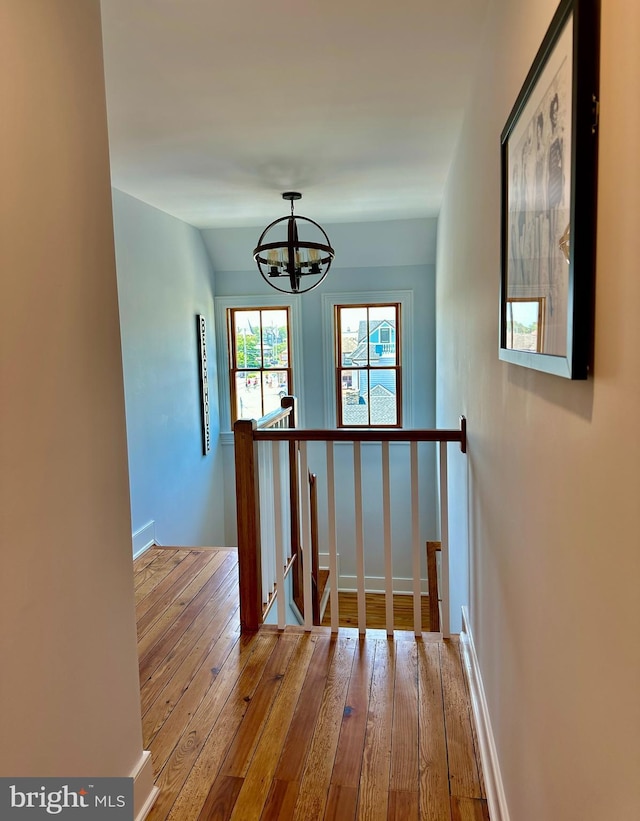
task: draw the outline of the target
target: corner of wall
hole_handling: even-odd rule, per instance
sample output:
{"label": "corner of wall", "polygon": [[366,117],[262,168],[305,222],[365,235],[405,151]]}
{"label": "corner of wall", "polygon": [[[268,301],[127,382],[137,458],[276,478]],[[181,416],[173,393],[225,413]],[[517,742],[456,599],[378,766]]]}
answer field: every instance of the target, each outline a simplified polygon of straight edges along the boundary
{"label": "corner of wall", "polygon": [[136,559],[150,547],[155,544],[157,544],[155,536],[155,521],[152,520],[132,534],[133,559]]}
{"label": "corner of wall", "polygon": [[476,728],[486,790],[490,821],[510,821],[495,742],[479,664],[475,648],[468,610],[463,605],[462,616],[461,649],[464,667],[469,686],[473,716]]}
{"label": "corner of wall", "polygon": [[134,782],[134,817],[135,821],[144,821],[154,804],[159,793],[159,788],[154,785],[152,759],[150,751],[143,751],[142,755],[132,775]]}

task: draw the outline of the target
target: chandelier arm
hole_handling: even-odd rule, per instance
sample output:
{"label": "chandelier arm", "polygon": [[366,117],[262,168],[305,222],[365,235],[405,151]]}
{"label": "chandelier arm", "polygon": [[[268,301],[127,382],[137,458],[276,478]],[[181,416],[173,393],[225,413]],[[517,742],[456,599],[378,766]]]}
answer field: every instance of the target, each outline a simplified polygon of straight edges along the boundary
{"label": "chandelier arm", "polygon": [[[295,292],[299,292],[299,286],[300,282],[299,275],[296,264],[297,262],[296,256],[297,241],[298,237],[295,219],[292,215],[288,223],[288,270],[291,287]],[[292,207],[293,210],[293,202]]]}
{"label": "chandelier arm", "polygon": [[312,285],[308,287],[297,291],[293,291],[289,288],[281,288],[274,284],[274,282],[266,277],[262,271],[260,271],[261,276],[270,287],[282,293],[291,295],[292,294],[297,295],[307,293],[321,285],[328,273],[328,268],[322,275],[320,279]]}

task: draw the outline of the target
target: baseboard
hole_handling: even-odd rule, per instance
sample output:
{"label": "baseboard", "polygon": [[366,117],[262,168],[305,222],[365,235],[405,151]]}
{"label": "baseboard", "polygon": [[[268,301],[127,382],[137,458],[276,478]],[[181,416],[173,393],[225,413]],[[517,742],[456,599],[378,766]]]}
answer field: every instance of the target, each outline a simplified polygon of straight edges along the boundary
{"label": "baseboard", "polygon": [[143,751],[142,755],[132,775],[134,782],[134,817],[135,821],[144,821],[156,800],[159,790],[154,784],[152,760],[150,751]]}
{"label": "baseboard", "polygon": [[137,558],[148,549],[148,548],[157,543],[155,539],[155,521],[151,521],[132,534],[133,558]]}
{"label": "baseboard", "polygon": [[[392,581],[392,589],[395,594],[404,594],[409,595],[413,594],[413,578],[408,578],[394,577]],[[385,577],[379,577],[367,576],[365,579],[365,591],[371,593],[385,593]],[[357,592],[357,577],[341,574],[339,574],[339,581],[338,590],[344,592]],[[426,580],[421,580],[421,591],[423,595],[428,595],[428,586]]]}
{"label": "baseboard", "polygon": [[468,610],[462,606],[462,625],[461,642],[462,656],[470,690],[472,708],[476,726],[488,803],[490,821],[509,821],[509,816],[494,738],[480,670],[470,625]]}
{"label": "baseboard", "polygon": [[[330,554],[328,553],[319,552],[318,556],[319,562],[319,567],[322,569],[330,569]],[[340,554],[336,554],[337,556],[337,562],[339,567]]]}

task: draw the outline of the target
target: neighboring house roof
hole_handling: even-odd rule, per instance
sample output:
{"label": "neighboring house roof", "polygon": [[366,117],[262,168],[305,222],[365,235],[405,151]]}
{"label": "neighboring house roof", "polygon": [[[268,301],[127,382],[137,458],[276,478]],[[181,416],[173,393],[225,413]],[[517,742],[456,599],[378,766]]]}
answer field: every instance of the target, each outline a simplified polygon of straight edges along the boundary
{"label": "neighboring house roof", "polygon": [[382,384],[377,384],[372,387],[370,391],[370,397],[375,398],[375,397],[390,396],[395,396],[394,392],[390,390]]}
{"label": "neighboring house roof", "polygon": [[395,320],[381,319],[383,320],[373,320],[368,323],[365,319],[359,322],[358,338],[359,342],[365,340],[367,333],[367,324],[369,329],[369,336],[379,327],[383,324],[395,329]]}
{"label": "neighboring house roof", "polygon": [[348,354],[355,350],[358,344],[356,339],[352,336],[348,336],[342,335],[341,346],[343,354]]}
{"label": "neighboring house roof", "polygon": [[[352,351],[349,357],[352,363],[366,364],[367,360],[367,326],[369,338],[380,326],[385,326],[395,329],[395,320],[388,320],[384,319],[368,322],[362,320],[359,324],[359,331],[358,335],[359,343],[356,348]],[[392,353],[379,350],[380,343],[373,343],[369,342],[369,354],[368,361],[372,363],[378,362],[386,356],[388,356],[390,360],[389,364],[393,364],[395,359],[395,353]]]}
{"label": "neighboring house roof", "polygon": [[[389,364],[392,365],[395,363],[395,353],[379,351],[380,343],[369,343],[369,363],[378,363],[385,357],[389,359]],[[367,342],[359,343],[357,348],[351,353],[350,358],[352,363],[366,364],[367,360]]]}

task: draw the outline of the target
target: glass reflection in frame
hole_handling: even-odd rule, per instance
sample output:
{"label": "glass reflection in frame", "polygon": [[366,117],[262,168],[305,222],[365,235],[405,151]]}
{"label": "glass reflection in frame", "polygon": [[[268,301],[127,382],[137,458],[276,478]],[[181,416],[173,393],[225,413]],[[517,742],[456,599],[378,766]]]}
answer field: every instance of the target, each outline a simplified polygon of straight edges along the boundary
{"label": "glass reflection in frame", "polygon": [[508,195],[509,219],[509,245],[507,287],[507,304],[513,300],[534,302],[542,297],[546,332],[543,337],[537,333],[537,348],[513,346],[507,340],[507,348],[564,356],[567,352],[569,270],[564,252],[563,241],[567,242],[570,213],[571,109],[572,68],[570,58],[572,39],[571,16],[549,57],[543,74],[530,96],[510,134],[507,153],[510,185]]}
{"label": "glass reflection in frame", "polygon": [[536,299],[518,298],[507,299],[506,312],[506,324],[507,348],[514,350],[519,350],[539,353],[544,350],[544,337],[545,299],[541,297]]}

